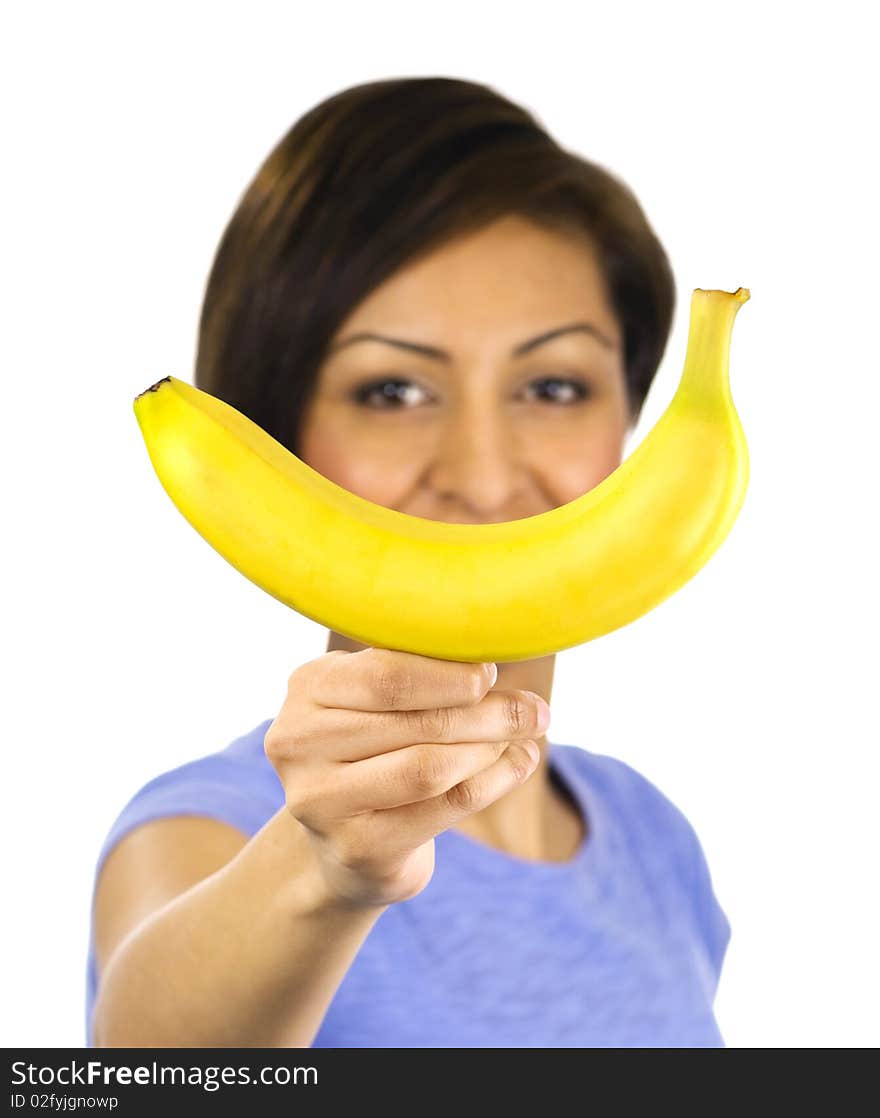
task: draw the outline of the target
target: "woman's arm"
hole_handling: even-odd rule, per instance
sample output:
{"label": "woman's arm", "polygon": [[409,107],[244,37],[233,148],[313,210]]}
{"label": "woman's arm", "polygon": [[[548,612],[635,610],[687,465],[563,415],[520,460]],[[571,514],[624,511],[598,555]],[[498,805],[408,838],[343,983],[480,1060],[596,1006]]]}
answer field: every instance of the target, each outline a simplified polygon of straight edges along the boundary
{"label": "woman's arm", "polygon": [[372,926],[387,906],[348,907],[325,894],[302,825],[283,806],[232,859],[141,921],[112,954],[100,982],[94,1013],[94,1040],[97,1047],[310,1047],[334,995]]}

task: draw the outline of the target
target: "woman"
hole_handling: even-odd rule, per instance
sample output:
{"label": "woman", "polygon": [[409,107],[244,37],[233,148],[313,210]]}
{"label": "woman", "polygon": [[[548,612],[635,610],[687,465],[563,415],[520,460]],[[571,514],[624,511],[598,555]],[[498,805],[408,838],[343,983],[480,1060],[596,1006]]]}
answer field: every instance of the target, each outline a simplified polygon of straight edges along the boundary
{"label": "woman", "polygon": [[[555,657],[494,665],[455,663],[365,646],[331,631],[326,654],[294,670],[282,710],[224,748],[162,774],[137,792],[110,830],[97,862],[87,993],[87,1044],[118,1046],[458,1047],[723,1046],[711,1007],[730,933],[697,838],[686,818],[652,783],[620,760],[546,739]],[[345,90],[304,115],[268,157],[240,202],[217,250],[201,317],[195,384],[231,403],[325,476],[379,504],[429,519],[473,523],[515,520],[576,499],[617,468],[668,340],[675,289],[666,255],[630,190],[608,172],[560,148],[530,114],[483,85],[441,77],[378,81]]]}

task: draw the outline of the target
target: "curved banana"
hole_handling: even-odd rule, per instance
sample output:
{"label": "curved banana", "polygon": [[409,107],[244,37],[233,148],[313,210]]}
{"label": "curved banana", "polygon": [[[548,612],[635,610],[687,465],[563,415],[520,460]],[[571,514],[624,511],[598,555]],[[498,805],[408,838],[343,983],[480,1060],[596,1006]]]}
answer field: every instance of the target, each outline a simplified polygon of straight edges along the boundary
{"label": "curved banana", "polygon": [[623,627],[661,603],[695,575],[725,539],[743,503],[749,474],[747,443],[729,390],[728,361],[734,317],[750,292],[742,287],[735,292],[696,289],[693,293],[686,357],[681,381],[667,409],[633,453],[603,481],[577,499],[539,515],[486,525],[447,523],[416,517],[377,505],[331,482],[229,404],[174,377],[165,377],[135,398],[134,409],[155,472],[179,511],[215,550],[257,586],[303,615],[361,643],[459,661],[517,661],[551,654]]}

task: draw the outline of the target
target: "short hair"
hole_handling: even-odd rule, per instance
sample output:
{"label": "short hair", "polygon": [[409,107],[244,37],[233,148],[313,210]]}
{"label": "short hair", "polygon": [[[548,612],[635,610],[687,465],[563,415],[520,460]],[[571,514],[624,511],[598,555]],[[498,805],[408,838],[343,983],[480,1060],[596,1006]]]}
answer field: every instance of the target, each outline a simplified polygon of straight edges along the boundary
{"label": "short hair", "polygon": [[298,453],[301,420],[332,337],[358,304],[396,270],[449,241],[507,215],[518,215],[548,229],[586,238],[596,252],[610,303],[622,330],[628,404],[636,421],[667,344],[675,302],[674,280],[667,255],[632,190],[609,170],[561,147],[531,113],[484,84],[446,77],[410,77],[375,81],[350,87],[324,100],[299,118],[271,151],[244,192],[220,239],[208,278],[199,322],[195,386],[230,403],[294,453]]}

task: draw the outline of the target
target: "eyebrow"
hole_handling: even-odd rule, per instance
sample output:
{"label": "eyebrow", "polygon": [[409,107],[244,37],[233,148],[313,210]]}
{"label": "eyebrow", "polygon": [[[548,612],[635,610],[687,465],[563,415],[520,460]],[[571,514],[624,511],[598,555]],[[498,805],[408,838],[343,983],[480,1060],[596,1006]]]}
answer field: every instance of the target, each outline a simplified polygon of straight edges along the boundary
{"label": "eyebrow", "polygon": [[[612,349],[616,348],[613,341],[593,324],[588,322],[576,322],[550,330],[525,341],[513,348],[511,357],[519,357],[545,343],[562,335],[578,332],[591,335],[607,348]],[[452,356],[446,351],[440,348],[368,332],[360,332],[330,347],[328,353],[334,353],[343,348],[360,341],[378,341],[448,363]]]}

